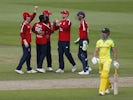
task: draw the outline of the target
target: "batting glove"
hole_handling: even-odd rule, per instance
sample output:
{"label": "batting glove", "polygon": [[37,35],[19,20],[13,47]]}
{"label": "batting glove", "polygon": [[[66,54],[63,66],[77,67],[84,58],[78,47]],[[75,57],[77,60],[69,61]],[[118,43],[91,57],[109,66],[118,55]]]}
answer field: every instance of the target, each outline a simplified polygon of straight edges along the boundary
{"label": "batting glove", "polygon": [[120,68],[119,67],[119,63],[117,61],[113,61],[113,64],[116,69]]}
{"label": "batting glove", "polygon": [[98,58],[94,57],[93,57],[91,61],[92,61],[93,64],[97,64],[99,60]]}
{"label": "batting glove", "polygon": [[85,39],[83,42],[83,46],[82,49],[83,51],[87,51],[88,47],[88,43]]}

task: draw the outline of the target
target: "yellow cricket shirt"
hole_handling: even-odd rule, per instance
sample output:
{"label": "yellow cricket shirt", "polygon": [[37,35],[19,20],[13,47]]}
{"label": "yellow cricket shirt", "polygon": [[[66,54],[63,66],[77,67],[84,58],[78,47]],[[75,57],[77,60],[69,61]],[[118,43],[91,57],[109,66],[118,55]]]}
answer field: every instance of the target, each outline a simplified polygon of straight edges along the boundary
{"label": "yellow cricket shirt", "polygon": [[99,58],[102,59],[106,59],[107,60],[108,59],[112,59],[112,49],[114,46],[114,41],[110,38],[106,39],[108,40],[99,39],[96,44],[96,48],[99,48]]}

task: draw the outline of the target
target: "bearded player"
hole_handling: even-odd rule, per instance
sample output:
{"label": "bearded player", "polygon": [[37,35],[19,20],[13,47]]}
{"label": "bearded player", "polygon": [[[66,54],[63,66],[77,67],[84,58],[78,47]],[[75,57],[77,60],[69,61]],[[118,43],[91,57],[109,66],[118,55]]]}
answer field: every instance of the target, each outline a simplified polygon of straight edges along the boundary
{"label": "bearded player", "polygon": [[[113,59],[113,64],[115,68],[119,68],[119,63],[117,61],[117,54],[114,41],[109,37],[110,33],[110,32],[109,28],[104,28],[102,31],[101,35],[101,39],[98,40],[96,44],[96,48],[93,55],[92,62],[94,64],[98,63],[99,65],[100,81],[99,94],[103,96],[104,95],[106,94],[104,93],[109,94],[110,92],[110,87],[111,87],[110,85],[109,74],[112,61]],[[98,55],[99,53],[99,60],[97,59]]]}
{"label": "bearded player", "polygon": [[23,14],[23,18],[24,20],[21,26],[20,37],[21,35],[21,41],[23,52],[23,54],[17,67],[15,71],[19,74],[24,74],[24,73],[21,69],[23,64],[26,62],[27,68],[27,73],[36,73],[36,72],[34,69],[33,71],[30,64],[31,56],[31,43],[30,45],[31,41],[31,28],[30,24],[33,19],[35,18],[37,10],[38,7],[36,5],[34,8],[34,13],[32,15],[27,12],[24,12]]}
{"label": "bearded player", "polygon": [[33,25],[32,30],[36,35],[36,44],[37,58],[37,69],[36,70],[41,73],[45,73],[45,69],[42,67],[43,65],[44,58],[46,57],[47,49],[47,36],[46,38],[47,34],[46,32],[48,31],[48,33],[50,33],[54,31],[48,26],[44,23],[46,21],[46,17],[45,19],[44,15],[40,15],[39,18],[39,22],[37,22]]}

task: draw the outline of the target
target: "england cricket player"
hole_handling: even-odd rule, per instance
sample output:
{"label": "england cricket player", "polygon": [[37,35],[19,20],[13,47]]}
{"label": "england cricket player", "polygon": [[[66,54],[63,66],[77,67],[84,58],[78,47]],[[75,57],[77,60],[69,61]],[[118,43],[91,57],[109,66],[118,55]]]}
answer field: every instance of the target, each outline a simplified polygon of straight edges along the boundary
{"label": "england cricket player", "polygon": [[77,74],[84,75],[88,75],[89,73],[89,67],[88,63],[87,50],[89,42],[89,39],[88,34],[89,36],[88,29],[88,25],[86,21],[85,20],[85,13],[83,11],[79,11],[77,14],[78,20],[80,21],[79,32],[79,47],[78,56],[83,66],[83,70]]}
{"label": "england cricket player", "polygon": [[[49,31],[46,31],[47,45],[46,43],[47,47],[46,59],[47,61],[47,70],[49,71],[53,71],[52,64],[51,50],[51,39],[50,38],[52,33],[49,33]],[[48,10],[47,9],[43,11],[43,14],[46,19],[44,22],[44,23],[50,27],[53,27],[51,25],[50,18],[49,18],[52,13]]]}
{"label": "england cricket player", "polygon": [[58,73],[64,73],[64,56],[63,58],[64,54],[65,54],[69,61],[72,65],[72,72],[76,72],[75,71],[77,67],[76,68],[76,64],[70,52],[70,38],[71,24],[72,24],[70,20],[68,19],[69,13],[69,11],[68,10],[64,10],[61,12],[62,16],[63,19],[59,21],[56,20],[56,29],[60,30],[59,31],[58,44],[59,63],[59,69],[55,72]]}
{"label": "england cricket player", "polygon": [[36,44],[37,58],[37,69],[36,69],[38,72],[45,73],[45,69],[43,68],[42,68],[44,59],[46,56],[47,51],[47,47],[46,43],[47,45],[47,40],[46,36],[47,36],[46,32],[48,31],[50,33],[54,31],[48,26],[44,23],[45,20],[44,15],[40,15],[39,18],[39,22],[37,22],[33,25],[32,30],[36,35]]}
{"label": "england cricket player", "polygon": [[23,51],[23,54],[17,67],[15,71],[20,74],[24,74],[24,73],[21,69],[23,64],[26,62],[27,68],[27,73],[36,73],[36,72],[34,69],[33,71],[30,65],[31,53],[31,44],[30,46],[31,40],[31,29],[30,22],[35,18],[37,10],[38,7],[36,5],[34,8],[34,13],[32,15],[27,12],[25,12],[23,13],[23,17],[24,21],[22,22],[20,34],[21,38],[21,42]]}
{"label": "england cricket player", "polygon": [[[119,63],[117,61],[117,54],[114,41],[109,37],[110,33],[110,32],[109,28],[104,28],[102,31],[101,35],[101,39],[98,40],[96,44],[96,48],[93,55],[92,62],[94,64],[98,63],[99,65],[100,81],[99,94],[101,95],[105,95],[105,93],[110,93],[110,85],[109,74],[112,60],[113,60],[113,64],[115,68],[118,68],[119,67]],[[98,56],[99,53],[99,59],[97,58]]]}

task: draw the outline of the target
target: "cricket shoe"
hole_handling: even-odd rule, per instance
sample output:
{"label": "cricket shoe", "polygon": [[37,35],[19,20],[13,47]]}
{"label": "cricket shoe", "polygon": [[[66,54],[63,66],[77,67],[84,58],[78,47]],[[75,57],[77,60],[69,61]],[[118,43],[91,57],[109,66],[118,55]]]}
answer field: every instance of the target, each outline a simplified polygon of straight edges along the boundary
{"label": "cricket shoe", "polygon": [[75,65],[73,66],[72,67],[72,72],[75,72],[77,68],[77,66]]}
{"label": "cricket shoe", "polygon": [[106,94],[104,92],[100,91],[99,94],[100,96],[104,96]]}
{"label": "cricket shoe", "polygon": [[15,72],[19,74],[23,74],[25,73],[21,70],[17,70],[16,68]]}
{"label": "cricket shoe", "polygon": [[37,68],[36,71],[41,73],[45,73],[45,69],[41,68]]}
{"label": "cricket shoe", "polygon": [[29,74],[33,74],[38,72],[34,70],[30,70],[26,72]]}
{"label": "cricket shoe", "polygon": [[105,92],[106,94],[110,94],[110,90],[108,89],[106,89]]}
{"label": "cricket shoe", "polygon": [[56,73],[64,73],[64,70],[60,69],[56,70]]}
{"label": "cricket shoe", "polygon": [[83,72],[85,71],[78,72],[79,75],[88,75],[89,73],[89,71]]}
{"label": "cricket shoe", "polygon": [[48,66],[47,71],[51,71],[49,72],[53,71],[53,68],[51,67],[49,67]]}

